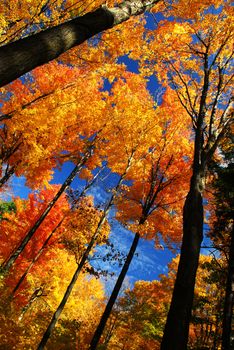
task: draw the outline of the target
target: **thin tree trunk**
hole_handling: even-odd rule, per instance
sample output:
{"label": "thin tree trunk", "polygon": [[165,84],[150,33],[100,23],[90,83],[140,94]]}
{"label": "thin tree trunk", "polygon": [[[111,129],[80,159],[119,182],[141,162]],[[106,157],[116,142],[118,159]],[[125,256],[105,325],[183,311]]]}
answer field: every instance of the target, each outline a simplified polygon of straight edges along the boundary
{"label": "thin tree trunk", "polygon": [[95,11],[74,19],[65,23],[46,30],[28,37],[0,47],[0,87],[5,85],[36,67],[44,64],[56,58],[61,54],[69,49],[82,43],[91,37],[101,32],[127,20],[132,16],[139,15],[161,0],[148,0],[147,3],[143,0],[129,0],[122,3],[113,8],[109,8],[105,5]]}
{"label": "thin tree trunk", "polygon": [[[21,285],[31,269],[39,258],[48,245],[51,239],[54,235],[57,230],[62,224],[65,219],[68,215],[69,214],[65,214],[64,216],[52,231],[51,233],[44,242],[42,246],[37,253],[19,280],[12,292],[12,297],[15,294]],[[73,202],[71,210],[72,209],[78,204],[80,200],[85,194],[95,181],[100,173],[103,169],[102,167],[101,169],[85,187],[84,189],[79,196],[74,202]]]}
{"label": "thin tree trunk", "polygon": [[12,167],[9,169],[7,169],[4,175],[0,180],[0,188],[5,184],[14,173],[15,169],[14,165],[13,167]]}
{"label": "thin tree trunk", "polygon": [[92,248],[96,241],[102,227],[105,222],[110,209],[113,204],[115,198],[118,191],[121,186],[131,164],[133,153],[128,161],[127,167],[126,167],[125,171],[120,178],[109,200],[106,205],[97,227],[81,259],[69,285],[68,286],[63,298],[54,314],[50,323],[47,329],[42,338],[37,350],[43,350],[49,338],[51,333],[55,327],[60,315],[62,312],[71,293],[74,287],[80,273],[87,260],[87,259]]}
{"label": "thin tree trunk", "polygon": [[136,233],[132,244],[120,274],[117,280],[114,288],[107,304],[104,312],[102,316],[99,324],[95,332],[92,340],[90,344],[89,350],[96,350],[99,341],[111,312],[114,304],[117,298],[125,277],[126,275],[132,260],[138,244],[139,240],[140,237],[138,233]]}
{"label": "thin tree trunk", "polygon": [[228,273],[226,285],[225,299],[224,308],[223,322],[222,341],[222,350],[231,350],[231,346],[234,344],[231,344],[231,339],[232,332],[233,309],[234,301],[234,233],[232,230],[231,242],[229,256],[229,260]]}
{"label": "thin tree trunk", "polygon": [[23,274],[18,281],[12,292],[12,296],[13,298],[15,294],[20,287],[23,282],[30,271],[36,262],[40,257],[43,252],[46,248],[54,234],[64,221],[64,218],[60,220],[60,221],[53,230],[44,242],[42,246],[39,250],[36,255],[30,263]]}
{"label": "thin tree trunk", "polygon": [[188,194],[185,202],[183,216],[183,237],[180,260],[170,308],[168,315],[161,346],[161,350],[183,350],[187,349],[188,336],[193,300],[196,272],[198,267],[200,248],[203,237],[203,206],[201,194],[194,185]]}
{"label": "thin tree trunk", "polygon": [[88,151],[82,158],[80,162],[75,167],[63,184],[53,199],[48,205],[40,217],[26,235],[15,251],[4,263],[1,267],[1,272],[5,274],[6,273],[10,270],[15,261],[22,252],[34,234],[46,217],[57,201],[71,183],[82,167],[90,155],[90,151]]}

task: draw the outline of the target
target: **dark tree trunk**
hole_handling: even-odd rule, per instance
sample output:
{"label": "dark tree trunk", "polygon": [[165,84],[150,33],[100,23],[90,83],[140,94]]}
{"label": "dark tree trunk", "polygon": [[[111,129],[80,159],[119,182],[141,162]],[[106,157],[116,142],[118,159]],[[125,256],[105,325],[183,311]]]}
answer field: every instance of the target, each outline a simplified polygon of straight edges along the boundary
{"label": "dark tree trunk", "polygon": [[94,12],[89,13],[81,17],[76,18],[68,22],[46,30],[39,33],[17,41],[1,47],[0,50],[0,87],[5,85],[36,67],[48,62],[58,57],[59,55],[73,47],[82,43],[89,38],[98,33],[111,27],[113,23],[113,16],[108,12],[101,8],[100,8]]}
{"label": "dark tree trunk", "polygon": [[57,229],[60,227],[64,220],[64,218],[60,220],[60,221],[53,230],[48,237],[47,237],[42,246],[36,254],[23,274],[20,278],[13,290],[12,293],[12,298],[16,293],[17,291],[20,287],[30,271],[34,265],[40,257],[41,256],[43,252],[49,244],[50,241]]}
{"label": "dark tree trunk", "polygon": [[129,268],[130,264],[132,260],[139,241],[140,237],[138,233],[136,233],[131,247],[120,274],[118,278],[114,288],[107,304],[104,312],[90,344],[89,350],[96,350],[99,341],[111,312],[114,304],[117,298],[125,277]]}
{"label": "dark tree trunk", "polygon": [[69,49],[82,43],[96,34],[128,20],[131,16],[135,16],[141,14],[161,0],[148,0],[147,4],[142,0],[125,0],[122,4],[118,4],[115,8],[109,8],[105,5],[95,11],[74,19],[68,22],[46,30],[28,37],[0,47],[0,87],[5,85],[31,70],[56,58],[61,54]]}
{"label": "dark tree trunk", "polygon": [[224,308],[223,327],[222,338],[222,349],[225,350],[231,350],[233,345],[232,343],[231,345],[231,336],[234,336],[234,334],[232,334],[232,322],[233,316],[234,294],[234,234],[232,230],[232,232],[230,250],[229,256],[229,260],[228,273],[226,287],[225,299]]}
{"label": "dark tree trunk", "polygon": [[71,183],[75,177],[81,169],[84,164],[89,156],[89,151],[82,159],[80,163],[76,165],[72,172],[70,174],[65,181],[53,199],[48,205],[47,207],[40,217],[33,226],[28,232],[22,241],[16,249],[11,255],[4,263],[1,267],[1,272],[5,274],[6,273],[10,270],[15,261],[22,252],[39,227],[55,204],[60,197]]}
{"label": "dark tree trunk", "polygon": [[196,272],[198,267],[200,248],[203,237],[203,209],[202,196],[195,183],[188,194],[185,202],[183,216],[183,237],[180,260],[175,284],[170,309],[168,315],[161,346],[161,350],[183,350],[187,349],[188,336],[193,300]]}
{"label": "dark tree trunk", "polygon": [[[51,322],[50,322],[48,327],[42,338],[37,350],[43,350],[60,316],[75,285],[80,273],[86,262],[90,252],[95,242],[99,232],[106,219],[107,211],[103,214],[103,215],[100,220],[96,231],[87,247],[75,272],[70,283],[69,284],[61,302],[58,307],[52,318]],[[112,204],[107,208],[109,209],[111,205]]]}
{"label": "dark tree trunk", "polygon": [[12,168],[6,170],[5,174],[4,175],[0,180],[0,188],[5,185],[5,184],[10,178],[14,173],[15,169],[14,165]]}
{"label": "dark tree trunk", "polygon": [[63,310],[72,291],[78,278],[81,271],[86,261],[88,256],[91,249],[90,245],[85,253],[74,274],[70,283],[69,284],[65,293],[62,300],[53,316],[51,321],[45,332],[37,349],[38,350],[43,350],[50,336],[50,335],[54,328],[59,318],[59,317]]}

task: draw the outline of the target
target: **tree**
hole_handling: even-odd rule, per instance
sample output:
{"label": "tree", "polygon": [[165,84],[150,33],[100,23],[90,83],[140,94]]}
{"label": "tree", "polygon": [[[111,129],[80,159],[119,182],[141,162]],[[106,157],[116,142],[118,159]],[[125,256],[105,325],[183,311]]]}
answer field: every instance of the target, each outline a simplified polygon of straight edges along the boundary
{"label": "tree", "polygon": [[[161,274],[159,280],[151,281],[137,281],[131,289],[127,289],[119,299],[115,308],[112,312],[111,318],[107,326],[107,331],[103,334],[106,341],[103,345],[103,349],[125,349],[127,350],[160,349],[160,344],[163,336],[163,332],[170,303],[179,260],[179,255],[168,264],[168,274]],[[223,283],[224,271],[217,272],[217,263],[212,257],[201,255],[199,265],[195,289],[195,295],[192,312],[192,319],[190,327],[188,349],[200,348],[218,348],[221,343],[221,322],[222,304],[224,293]],[[217,259],[218,263],[223,265],[223,259]],[[209,290],[209,297],[206,291]],[[110,330],[111,334],[107,334]]]}
{"label": "tree", "polygon": [[105,4],[93,12],[89,13],[65,23],[12,43],[3,46],[0,50],[0,76],[1,86],[3,86],[36,67],[57,58],[60,54],[73,47],[82,43],[94,35],[121,23],[127,20],[132,16],[136,16],[153,7],[159,0],[150,0],[146,2],[139,0],[135,1],[125,1],[114,8],[108,8]]}
{"label": "tree", "polygon": [[[121,221],[135,232],[135,236],[123,266],[116,282],[96,331],[90,344],[90,350],[95,350],[99,341],[118,295],[136,250],[140,237],[150,238],[154,237],[155,241],[159,241],[158,235],[160,234],[164,240],[178,240],[177,234],[180,229],[176,224],[180,222],[179,218],[181,211],[181,202],[185,188],[187,186],[185,173],[183,179],[178,175],[180,166],[189,168],[189,163],[182,160],[179,154],[183,155],[188,154],[189,146],[182,136],[187,135],[187,129],[186,124],[181,123],[182,127],[178,129],[178,124],[175,120],[167,119],[164,115],[164,120],[161,120],[161,129],[158,122],[158,132],[161,136],[157,145],[153,145],[145,156],[140,161],[134,172],[135,179],[132,174],[133,183],[130,188],[125,187],[117,205],[119,212],[117,215]],[[177,151],[177,147],[179,147],[176,161],[173,157],[173,153]],[[180,137],[180,144],[176,140],[177,132]],[[180,188],[175,195],[174,188]],[[170,138],[173,134],[174,138]],[[161,112],[159,114],[161,118]]]}
{"label": "tree", "polygon": [[[103,229],[105,229],[105,221],[106,223],[108,213],[112,205],[116,195],[117,194],[122,183],[131,164],[132,157],[130,157],[126,166],[125,172],[121,175],[116,186],[115,187],[112,194],[107,202],[103,211],[100,216],[100,218],[97,223],[94,227],[94,231],[90,234],[90,239],[85,250],[77,263],[77,267],[67,288],[65,293],[50,322],[38,346],[38,350],[43,350],[52,332],[55,327],[60,315],[62,312],[65,306],[79,276],[82,270],[95,243],[99,237]],[[107,237],[107,234],[104,235]]]}
{"label": "tree", "polygon": [[[231,116],[233,112],[233,101],[231,89],[231,82],[233,78],[231,71],[231,62],[232,56],[231,45],[233,33],[228,12],[231,8],[226,2],[220,13],[212,13],[212,10],[190,17],[190,21],[185,23],[171,22],[163,22],[156,30],[149,33],[148,47],[150,52],[145,51],[142,66],[148,73],[157,72],[157,76],[165,86],[170,85],[174,99],[179,102],[191,118],[194,132],[194,144],[193,173],[191,178],[190,189],[185,202],[183,214],[183,238],[180,261],[172,300],[161,348],[166,350],[175,349],[186,349],[188,337],[189,324],[192,306],[195,281],[201,244],[203,237],[203,192],[205,187],[207,172],[216,150],[226,132],[231,121]],[[174,11],[174,16],[181,19],[181,13]]]}
{"label": "tree", "polygon": [[[61,314],[71,292],[75,282],[82,270],[91,250],[99,235],[103,225],[111,208],[115,203],[116,199],[122,192],[121,188],[124,181],[128,178],[130,179],[138,162],[145,154],[151,145],[156,136],[154,134],[156,126],[155,123],[155,114],[152,106],[154,105],[151,97],[145,86],[145,80],[141,77],[135,74],[123,72],[123,78],[118,79],[113,85],[108,103],[105,127],[101,130],[99,135],[102,142],[100,149],[95,152],[101,159],[105,160],[112,171],[116,171],[119,177],[116,186],[112,189],[112,193],[104,208],[103,213],[95,230],[79,263],[62,301],[54,315],[39,345],[39,349],[43,349],[49,337],[55,326],[60,314]],[[134,127],[129,121],[128,116],[135,120]],[[115,152],[116,147],[118,147],[118,153]],[[137,90],[141,85],[141,91]],[[145,117],[140,118],[141,114]]]}
{"label": "tree", "polygon": [[[10,316],[15,322],[18,318],[20,322],[32,312],[31,319],[35,318],[41,333],[53,311],[48,312],[48,307],[43,306],[41,311],[46,320],[40,323],[40,309],[35,305],[45,298],[53,310],[60,301],[65,286],[72,274],[77,263],[81,258],[102,216],[102,212],[93,206],[93,201],[91,197],[83,197],[71,211],[66,198],[62,196],[35,234],[30,243],[18,259],[10,274],[2,279],[1,293],[3,297],[0,307],[5,308],[3,315],[7,321]],[[1,225],[2,236],[1,245],[1,254],[3,258],[8,256],[10,250],[24,234],[25,227],[29,226],[35,221],[56,191],[58,186],[42,191],[36,196],[30,195],[28,200],[17,199],[15,204],[16,208],[15,212],[4,213]],[[80,279],[79,288],[74,288],[74,297],[80,298],[79,308],[72,303],[72,309],[82,313],[71,316],[73,310],[69,311],[67,315],[62,317],[72,326],[75,319],[80,320],[84,319],[85,309],[87,309],[87,317],[91,309],[88,305],[93,305],[95,299],[100,292],[99,286],[100,282],[87,281],[88,274],[84,272]],[[109,231],[109,225],[105,221],[96,241],[97,245],[106,243]],[[17,283],[19,277],[26,268],[27,274],[17,291],[12,296],[12,290]],[[85,302],[85,297],[90,295],[87,290],[89,283],[92,300]],[[30,341],[31,346],[40,335],[36,332],[37,336]],[[93,330],[86,324],[87,333]],[[52,231],[54,237],[48,241]],[[91,285],[96,286],[96,290],[91,289]],[[14,331],[11,327],[11,338],[12,338]],[[23,339],[23,331],[23,327],[20,332]],[[64,273],[66,274],[66,278],[62,278]],[[3,343],[7,343],[5,336]],[[28,265],[31,269],[28,274]],[[46,251],[44,245],[47,241]],[[90,266],[86,261],[86,267]],[[94,317],[94,309],[91,316]],[[26,326],[23,321],[22,327]],[[44,254],[40,253],[42,248]],[[81,330],[81,334],[86,333]],[[8,344],[12,344],[10,339]],[[34,264],[30,265],[33,260]]]}
{"label": "tree", "polygon": [[[36,69],[2,89],[0,104],[3,124],[0,129],[2,163],[1,168],[2,178],[0,185],[5,185],[12,174],[25,176],[29,186],[38,190],[48,185],[55,167],[59,167],[67,161],[79,162],[87,151],[86,144],[96,138],[91,157],[82,165],[83,177],[89,178],[92,170],[106,162],[112,171],[123,174],[129,157],[134,149],[134,165],[128,172],[128,179],[132,186],[132,198],[128,198],[127,186],[122,188],[123,200],[118,202],[122,218],[132,224],[133,233],[137,232],[142,212],[142,202],[137,194],[144,194],[151,188],[145,177],[154,161],[150,157],[156,150],[154,146],[160,144],[162,139],[160,119],[156,115],[160,109],[162,122],[164,113],[172,114],[165,126],[187,124],[190,116],[195,134],[186,133],[186,137],[170,134],[177,147],[172,146],[163,166],[163,170],[175,159],[177,165],[176,174],[183,174],[184,165],[191,164],[191,157],[184,153],[184,142],[192,144],[195,138],[195,148],[191,188],[185,207],[185,236],[182,252],[182,260],[186,266],[185,273],[180,275],[180,286],[191,275],[190,287],[185,294],[189,298],[186,308],[185,333],[189,317],[197,260],[202,232],[202,192],[212,158],[219,159],[219,152],[214,153],[226,132],[232,110],[231,85],[231,64],[230,43],[232,38],[231,25],[228,14],[232,9],[227,1],[220,7],[220,1],[212,1],[216,7],[209,7],[212,2],[206,0],[189,2],[180,0],[165,9],[163,18],[155,30],[149,30],[145,18],[131,19],[112,31],[105,32],[97,37],[66,53],[57,61]],[[74,13],[68,11],[67,19],[97,8],[102,1],[93,1],[93,7],[86,8],[83,0],[77,5],[71,0],[57,0],[53,10],[52,1],[36,1],[34,5],[22,4],[22,19],[19,13],[19,5],[5,1],[7,15],[1,19],[4,43],[60,23],[60,14],[65,19],[62,9],[75,8]],[[179,226],[175,214],[178,209],[170,200],[182,185],[183,189],[187,182],[187,178],[175,186],[171,194],[164,189],[164,197],[160,197],[162,191],[156,194],[161,205],[170,203],[172,207],[171,220],[165,220],[169,215],[166,205],[159,214],[163,219],[158,220],[156,208],[142,226],[140,234],[152,240],[157,232],[165,231],[162,222],[166,222],[172,236],[179,240],[178,230],[173,228]],[[159,109],[147,90],[144,75],[155,74],[165,96],[162,103],[158,98]],[[126,67],[113,60],[125,54],[138,61],[140,74],[128,73]],[[40,218],[25,242],[25,246],[14,264],[14,269],[27,251],[43,224]],[[33,289],[23,315],[32,310],[37,300],[43,299],[43,289],[40,284]],[[199,212],[200,226],[196,220],[192,224],[192,236],[189,231],[192,205]],[[67,241],[66,250],[71,253],[77,240],[72,236]],[[191,259],[192,272],[187,268],[186,259]],[[175,317],[184,325],[179,313],[180,305]],[[190,237],[197,245],[193,251]],[[162,181],[161,188],[168,180],[167,175]],[[22,239],[26,232],[21,229],[20,234]],[[10,244],[8,248],[11,254],[14,247]],[[44,271],[38,271],[38,280]],[[173,329],[179,330],[173,321]],[[188,255],[183,253],[189,246]],[[73,330],[74,322],[68,323]],[[9,13],[17,8],[14,15]],[[160,173],[157,182],[163,177]],[[15,233],[11,242],[16,239]],[[178,160],[174,155],[179,154]]]}
{"label": "tree", "polygon": [[[26,289],[22,289],[20,294],[11,303],[10,307],[7,303],[6,292],[8,289],[5,285],[1,291],[2,298],[0,307],[1,311],[1,344],[5,349],[9,349],[15,346],[19,349],[32,348],[36,348],[42,334],[53,312],[60,301],[63,293],[76,265],[75,259],[64,250],[54,247],[50,253],[56,258],[56,264],[51,260],[44,260],[30,275]],[[79,345],[82,349],[86,349],[92,335],[93,328],[95,327],[100,316],[104,301],[104,289],[102,284],[99,280],[84,273],[80,277],[73,291],[72,297],[67,305],[63,315],[57,326],[54,336],[50,339],[49,348],[54,349],[61,348],[66,349],[68,341],[71,347]]]}
{"label": "tree", "polygon": [[63,184],[55,195],[53,199],[49,202],[47,206],[33,225],[28,231],[18,246],[15,250],[7,259],[1,266],[1,271],[3,274],[7,273],[15,262],[18,257],[23,251],[32,238],[39,227],[45,219],[58,200],[64,192],[66,189],[71,183],[74,178],[80,170],[87,158],[90,152],[90,149],[84,156],[80,163],[76,165]]}
{"label": "tree", "polygon": [[[86,236],[82,241],[81,233],[74,241],[74,237],[71,244],[71,239],[68,238],[69,234],[69,228],[71,228],[71,237],[75,236],[74,235],[74,229],[76,230],[80,225],[79,221],[77,224],[77,215],[83,225],[84,222],[79,214],[80,210],[83,215],[86,207],[85,206],[91,207],[93,204],[91,199],[84,198],[85,194],[95,181],[98,176],[100,172],[98,172],[87,184],[81,193],[69,203],[71,207],[63,216],[48,236],[43,243],[41,247],[34,256],[30,263],[18,281],[13,290],[12,293],[14,295],[20,287],[24,281],[28,274],[42,254],[48,247],[51,242],[56,234],[61,231],[66,231],[66,234],[61,234],[60,243],[63,243],[66,248],[68,248],[68,252],[72,248],[77,260],[78,260],[78,254],[81,255],[82,250],[82,246],[85,240],[88,240]],[[66,229],[66,223],[69,226]],[[80,229],[80,233],[82,231],[83,236],[83,230]],[[85,211],[85,215],[87,214]]]}
{"label": "tree", "polygon": [[[20,242],[24,239],[25,231],[35,224],[38,218],[44,210],[58,189],[58,186],[54,185],[49,189],[43,190],[37,195],[31,193],[28,200],[15,199],[14,204],[15,210],[3,213],[3,218],[0,224],[1,230],[1,242],[0,246],[1,256],[1,260],[2,266],[11,257]],[[64,195],[61,197],[57,203],[33,237],[21,255],[16,261],[15,265],[16,265],[11,274],[8,275],[6,279],[11,287],[13,289],[16,282],[20,275],[27,267],[38,251],[50,232],[55,228],[65,213],[69,210],[68,203]]]}

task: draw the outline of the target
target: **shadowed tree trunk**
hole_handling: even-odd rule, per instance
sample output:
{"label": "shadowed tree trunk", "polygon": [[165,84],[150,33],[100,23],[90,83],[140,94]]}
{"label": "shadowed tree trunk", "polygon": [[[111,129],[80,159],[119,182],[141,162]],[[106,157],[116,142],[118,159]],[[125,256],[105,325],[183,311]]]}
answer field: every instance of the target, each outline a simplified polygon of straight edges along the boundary
{"label": "shadowed tree trunk", "polygon": [[[225,96],[224,90],[230,79],[229,73],[224,70],[221,63],[219,63],[219,56],[223,47],[230,38],[229,34],[225,37],[215,55],[212,50],[211,39],[212,35],[210,34],[202,39],[202,34],[198,32],[197,37],[203,50],[202,54],[199,58],[202,67],[201,80],[202,85],[200,91],[196,90],[196,98],[192,95],[194,90],[190,86],[190,80],[185,76],[188,74],[177,70],[172,63],[172,72],[171,79],[173,84],[176,89],[180,89],[179,85],[174,79],[174,74],[185,88],[186,93],[183,98],[190,101],[190,106],[185,104],[179,93],[178,96],[180,102],[192,119],[194,134],[194,154],[192,166],[192,174],[189,191],[184,205],[183,216],[183,235],[180,259],[171,303],[166,323],[163,337],[161,345],[161,350],[186,350],[187,346],[189,331],[189,324],[191,316],[197,267],[198,267],[200,248],[203,237],[203,222],[204,218],[203,209],[203,193],[205,186],[206,174],[210,167],[212,159],[217,148],[224,137],[231,123],[233,112],[233,97],[230,95]],[[221,99],[225,99],[225,107],[219,108],[218,103]],[[215,98],[210,102],[210,96],[215,94]],[[199,100],[199,102],[194,109],[196,102],[191,102]],[[213,74],[216,75],[216,80],[213,80]],[[197,52],[194,49],[193,55]]]}
{"label": "shadowed tree trunk", "polygon": [[[173,156],[170,157],[164,169],[164,171],[160,166],[161,162],[164,152],[166,143],[164,145],[157,159],[151,164],[151,168],[149,178],[150,185],[147,193],[144,192],[145,198],[140,200],[141,206],[141,216],[138,223],[139,227],[144,224],[148,217],[156,210],[160,207],[160,200],[157,204],[158,194],[171,184],[175,178],[171,177],[165,174],[169,169],[173,161]],[[117,298],[133,258],[140,238],[139,230],[135,234],[135,236],[122,269],[112,292],[101,319],[90,344],[89,350],[96,350],[101,337],[108,319],[109,318],[114,304]]]}
{"label": "shadowed tree trunk", "polygon": [[4,176],[0,179],[0,188],[5,185],[10,178],[14,173],[15,169],[14,165],[13,168],[12,166],[9,170],[9,166],[5,171],[5,172]]}
{"label": "shadowed tree trunk", "polygon": [[117,280],[114,288],[112,292],[103,314],[90,344],[89,350],[96,350],[99,341],[105,327],[107,321],[111,313],[114,304],[117,298],[130,265],[137,247],[139,240],[140,237],[138,233],[136,233],[130,249],[120,274]]}
{"label": "shadowed tree trunk", "polygon": [[27,72],[56,58],[64,52],[75,46],[77,46],[96,34],[108,29],[127,20],[132,16],[139,15],[161,0],[150,0],[146,2],[143,0],[130,0],[125,1],[114,8],[109,8],[105,5],[95,11],[74,19],[65,23],[46,30],[39,33],[0,47],[0,87],[9,83]]}
{"label": "shadowed tree trunk", "polygon": [[231,243],[230,247],[229,260],[228,273],[226,287],[225,299],[224,308],[223,327],[222,340],[222,349],[225,350],[231,350],[233,344],[231,344],[231,336],[233,336],[232,331],[233,308],[234,302],[234,232],[232,231]]}
{"label": "shadowed tree trunk", "polygon": [[172,298],[170,310],[168,314],[167,321],[161,346],[161,350],[186,350],[187,346],[189,326],[193,301],[194,289],[197,269],[199,260],[200,248],[203,237],[203,212],[202,195],[194,186],[190,190],[187,196],[184,207],[183,216],[183,237],[180,260]]}

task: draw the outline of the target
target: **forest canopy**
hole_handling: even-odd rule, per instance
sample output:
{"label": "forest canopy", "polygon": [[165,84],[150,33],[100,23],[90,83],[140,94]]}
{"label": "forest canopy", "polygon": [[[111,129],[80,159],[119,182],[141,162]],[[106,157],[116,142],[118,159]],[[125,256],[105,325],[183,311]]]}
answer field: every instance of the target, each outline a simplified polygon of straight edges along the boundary
{"label": "forest canopy", "polygon": [[1,320],[0,347],[11,349],[150,350],[220,349],[231,350],[234,339],[232,326],[233,310],[233,192],[231,181],[233,174],[233,6],[229,0],[169,0],[87,1],[60,0],[6,1],[0,3],[0,262]]}

